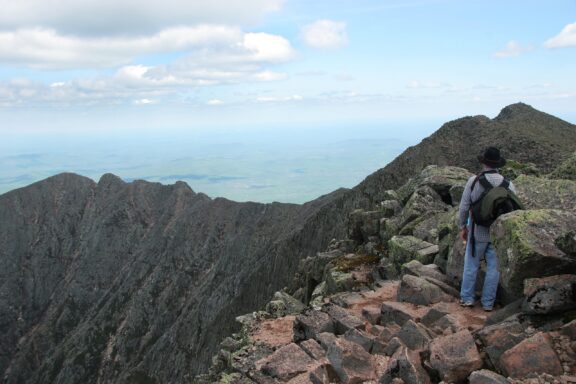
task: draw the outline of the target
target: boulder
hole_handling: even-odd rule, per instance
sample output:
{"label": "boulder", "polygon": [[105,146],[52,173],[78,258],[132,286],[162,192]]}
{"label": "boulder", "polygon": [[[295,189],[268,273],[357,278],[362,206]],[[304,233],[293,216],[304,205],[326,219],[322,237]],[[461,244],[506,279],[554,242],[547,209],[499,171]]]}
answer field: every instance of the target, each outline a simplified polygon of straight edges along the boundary
{"label": "boulder", "polygon": [[339,338],[327,349],[327,356],[330,363],[334,370],[338,375],[342,383],[361,383],[376,379],[374,362],[372,356],[359,345],[344,339]]}
{"label": "boulder", "polygon": [[404,275],[397,293],[397,300],[400,302],[408,302],[420,305],[429,305],[444,301],[452,301],[454,298],[447,294],[438,286],[429,282],[425,279],[410,275]]}
{"label": "boulder", "polygon": [[286,381],[300,374],[305,372],[313,366],[314,360],[296,344],[292,343],[278,349],[271,355],[256,362],[256,368],[266,375]]}
{"label": "boulder", "polygon": [[343,334],[343,338],[347,340],[357,344],[363,347],[366,352],[371,353],[374,342],[375,337],[362,331],[356,329],[352,329]]}
{"label": "boulder", "polygon": [[303,303],[284,291],[279,291],[273,294],[273,302],[282,302],[284,305],[284,315],[294,315],[302,313],[306,307]]}
{"label": "boulder", "polygon": [[411,222],[420,218],[423,216],[432,212],[443,212],[448,210],[449,206],[442,201],[442,199],[438,193],[428,186],[424,186],[417,188],[408,200],[405,205],[400,216],[401,218],[401,222],[400,227],[404,227]]}
{"label": "boulder", "polygon": [[394,354],[390,360],[386,370],[378,382],[384,384],[398,383],[400,381],[407,384],[429,384],[431,381],[429,376],[422,366],[421,360],[419,355],[417,352],[411,351],[402,345]]}
{"label": "boulder", "polygon": [[528,337],[526,330],[526,326],[519,321],[515,316],[505,321],[485,327],[477,332],[476,334],[478,338],[485,347],[485,351],[492,365],[501,370],[500,358],[504,352],[510,349]]}
{"label": "boulder", "polygon": [[353,277],[352,273],[348,272],[343,272],[335,269],[331,269],[327,271],[326,275],[327,293],[330,294],[351,290],[355,283]]}
{"label": "boulder", "polygon": [[302,341],[304,342],[300,343],[300,347],[312,358],[315,360],[321,360],[325,358],[326,356],[325,350],[323,349],[317,341],[313,339]]}
{"label": "boulder", "polygon": [[455,382],[464,381],[472,372],[481,368],[483,363],[471,333],[467,329],[454,334],[437,338],[432,341],[430,345],[430,364],[439,374],[443,381],[450,382]]}
{"label": "boulder", "polygon": [[556,168],[555,170],[548,175],[549,178],[554,179],[563,179],[576,181],[576,152],[574,152],[571,157],[570,157]]}
{"label": "boulder", "polygon": [[576,340],[576,320],[572,320],[572,321],[562,326],[561,330],[560,328],[560,333],[563,335],[567,336],[572,340]]}
{"label": "boulder", "polygon": [[380,220],[380,225],[379,238],[382,243],[385,243],[390,240],[393,236],[397,235],[400,229],[401,220],[400,216],[396,216],[391,218],[384,218]]}
{"label": "boulder", "polygon": [[[438,230],[440,223],[444,221],[445,219],[446,212],[442,212],[440,213],[432,213],[425,216],[420,220],[415,220],[410,231],[410,234],[420,239],[434,244],[438,244]],[[402,230],[403,233],[406,228],[405,226]]]}
{"label": "boulder", "polygon": [[416,260],[412,260],[402,265],[402,274],[405,275],[407,274],[423,278],[426,277],[430,277],[448,284],[451,282],[449,278],[441,272],[440,268],[435,264],[423,265],[420,261]]}
{"label": "boulder", "polygon": [[574,230],[576,226],[576,214],[569,212],[557,210],[528,210],[526,211],[516,211],[505,215],[498,219],[491,227],[491,235],[499,258],[501,275],[500,279],[502,290],[501,298],[505,303],[509,303],[523,296],[523,283],[525,279],[530,278],[552,276],[576,270],[576,236]]}
{"label": "boulder", "polygon": [[525,299],[523,305],[523,309],[526,313],[537,314],[561,313],[576,308],[576,275],[559,275],[542,278],[525,279],[524,284],[524,293]]}
{"label": "boulder", "polygon": [[540,175],[540,171],[534,163],[527,162],[525,163],[510,159],[507,159],[506,165],[500,169],[500,173],[509,180],[514,180],[523,175],[538,176]]}
{"label": "boulder", "polygon": [[296,342],[298,341],[310,339],[316,339],[318,334],[326,332],[333,333],[335,332],[335,327],[332,318],[327,314],[321,311],[311,310],[305,314],[297,316],[294,325],[294,337]]}
{"label": "boulder", "polygon": [[393,302],[383,302],[381,308],[381,322],[384,326],[389,323],[394,323],[403,326],[409,319],[415,322],[419,322],[421,318],[425,315],[428,309],[409,303]]}
{"label": "boulder", "polygon": [[371,211],[355,210],[349,215],[348,237],[360,243],[368,242],[371,236],[378,236],[380,228],[380,219],[387,217],[387,213],[382,210]]}
{"label": "boulder", "polygon": [[452,201],[452,197],[450,193],[450,188],[457,186],[464,186],[468,179],[473,175],[467,170],[462,168],[451,166],[445,166],[429,165],[417,176],[411,179],[401,187],[397,191],[400,201],[407,201],[417,188],[423,186],[428,186],[434,190],[449,204],[453,204],[457,205],[459,201]]}
{"label": "boulder", "polygon": [[311,382],[313,384],[318,384],[335,383],[339,381],[338,375],[334,370],[331,365],[327,364],[326,365],[322,365],[318,367],[311,372],[310,371],[309,380],[311,381],[304,381],[301,383],[307,383]]}
{"label": "boulder", "polygon": [[521,342],[512,348],[503,353],[500,359],[500,366],[505,374],[510,377],[519,378],[524,378],[530,375],[546,373],[555,376],[563,374],[563,368],[561,362],[553,348],[552,339],[549,334],[540,332]]}
{"label": "boulder", "polygon": [[516,188],[517,194],[520,199],[527,209],[558,209],[576,212],[575,196],[576,196],[576,180],[551,180],[551,179],[522,175],[513,182]]}
{"label": "boulder", "polygon": [[364,307],[362,310],[362,315],[370,324],[375,325],[379,324],[380,323],[381,315],[381,309],[377,307]]}
{"label": "boulder", "polygon": [[401,340],[409,349],[414,350],[418,350],[426,348],[433,337],[431,333],[426,327],[411,320],[408,320],[401,329],[395,336]]}
{"label": "boulder", "polygon": [[440,280],[431,277],[425,276],[424,279],[425,280],[430,283],[435,285],[438,287],[445,293],[453,298],[458,298],[460,297],[460,293],[459,291],[448,284]]}
{"label": "boulder", "polygon": [[402,206],[400,202],[397,200],[386,200],[380,203],[380,208],[384,217],[389,218],[400,214],[402,210]]}
{"label": "boulder", "polygon": [[504,377],[492,371],[485,369],[472,372],[468,379],[470,384],[509,384],[508,380]]}
{"label": "boulder", "polygon": [[443,302],[439,302],[431,307],[429,311],[426,314],[421,320],[422,324],[429,327],[438,320],[444,316],[453,312],[453,307],[448,303]]}
{"label": "boulder", "polygon": [[344,309],[336,305],[331,305],[324,309],[328,314],[334,321],[335,329],[334,333],[339,334],[343,334],[352,329],[365,329],[365,321],[353,315]]}
{"label": "boulder", "polygon": [[391,268],[394,270],[389,271],[389,274],[398,276],[400,272],[402,264],[406,263],[412,260],[417,260],[424,264],[429,264],[433,262],[434,258],[438,252],[438,246],[421,240],[412,236],[393,236],[388,242],[389,256],[389,260],[391,263]]}

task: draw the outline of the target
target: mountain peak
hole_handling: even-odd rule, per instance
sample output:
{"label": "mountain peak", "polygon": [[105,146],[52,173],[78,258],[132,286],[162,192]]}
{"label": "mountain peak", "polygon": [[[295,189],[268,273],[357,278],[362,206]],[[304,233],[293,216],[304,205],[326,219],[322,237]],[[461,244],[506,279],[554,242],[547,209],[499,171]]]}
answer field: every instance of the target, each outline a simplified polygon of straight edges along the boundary
{"label": "mountain peak", "polygon": [[521,102],[517,102],[519,103],[512,104],[502,109],[500,114],[494,119],[498,121],[503,121],[516,118],[524,118],[530,116],[528,115],[540,114],[542,113],[531,106]]}

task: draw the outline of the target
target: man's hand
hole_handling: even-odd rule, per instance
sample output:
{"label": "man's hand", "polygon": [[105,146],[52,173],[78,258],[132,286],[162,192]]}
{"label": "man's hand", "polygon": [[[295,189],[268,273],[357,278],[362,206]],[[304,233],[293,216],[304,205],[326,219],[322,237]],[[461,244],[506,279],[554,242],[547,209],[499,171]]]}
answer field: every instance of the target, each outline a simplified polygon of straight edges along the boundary
{"label": "man's hand", "polygon": [[464,227],[460,232],[460,237],[465,243],[467,240],[468,235],[468,231],[467,227]]}

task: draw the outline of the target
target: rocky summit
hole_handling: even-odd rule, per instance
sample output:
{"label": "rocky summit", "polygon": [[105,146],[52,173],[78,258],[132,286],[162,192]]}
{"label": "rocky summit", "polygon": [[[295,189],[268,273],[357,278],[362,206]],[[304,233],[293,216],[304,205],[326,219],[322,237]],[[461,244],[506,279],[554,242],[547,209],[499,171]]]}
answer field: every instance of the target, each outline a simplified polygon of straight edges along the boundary
{"label": "rocky summit", "polygon": [[[576,141],[576,126],[522,104],[507,106],[495,119],[479,116],[462,118],[449,123],[350,190],[339,190],[304,205],[241,203],[208,197],[179,182],[168,186],[142,181],[127,183],[108,173],[97,182],[74,174],[62,174],[0,196],[0,372],[5,383],[171,383],[204,382],[270,383],[451,382],[521,382],[569,382],[574,379],[576,288],[576,186],[573,175]],[[466,180],[479,168],[475,157],[485,145],[497,145],[510,161],[503,172],[514,181],[527,210],[504,215],[491,229],[502,270],[499,308],[488,316],[480,308],[462,309],[456,303],[461,276],[463,245],[457,237],[456,208]]]}

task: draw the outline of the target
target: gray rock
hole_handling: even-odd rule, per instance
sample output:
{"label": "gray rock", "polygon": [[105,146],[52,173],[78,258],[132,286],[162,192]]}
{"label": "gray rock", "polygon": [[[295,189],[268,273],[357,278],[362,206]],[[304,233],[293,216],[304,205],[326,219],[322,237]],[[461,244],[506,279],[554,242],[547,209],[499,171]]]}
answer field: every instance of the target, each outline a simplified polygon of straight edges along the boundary
{"label": "gray rock", "polygon": [[327,349],[327,356],[333,369],[338,375],[342,383],[360,383],[376,379],[375,368],[373,361],[373,357],[358,344],[342,339],[338,339]]}
{"label": "gray rock", "polygon": [[397,200],[386,200],[380,203],[380,209],[381,209],[383,213],[383,217],[388,218],[399,215],[402,211],[402,207],[401,203]]}
{"label": "gray rock", "polygon": [[526,325],[522,324],[515,316],[506,321],[485,327],[476,333],[477,337],[481,341],[485,348],[486,353],[493,366],[494,366],[501,370],[500,362],[500,358],[504,352],[510,349],[528,337],[526,330]]}
{"label": "gray rock", "polygon": [[409,350],[405,347],[400,347],[392,357],[386,370],[382,377],[380,378],[379,383],[384,384],[389,384],[396,383],[398,379],[407,384],[427,384],[431,383],[430,378],[422,366],[420,356],[415,352]]}
{"label": "gray rock", "polygon": [[428,343],[432,340],[433,336],[429,330],[426,327],[411,320],[408,320],[401,329],[396,335],[407,347],[413,350],[425,349],[428,345]]}
{"label": "gray rock", "polygon": [[330,305],[324,310],[330,315],[334,322],[335,326],[335,333],[339,334],[343,334],[350,330],[355,329],[364,329],[365,326],[365,322],[357,317],[351,314],[344,309],[336,305]]}
{"label": "gray rock", "polygon": [[420,261],[416,260],[412,260],[402,265],[402,273],[403,275],[407,274],[423,278],[428,277],[441,281],[447,284],[450,284],[450,279],[440,271],[440,269],[437,265],[433,264],[423,265]]}
{"label": "gray rock", "polygon": [[294,337],[296,342],[309,339],[317,339],[318,334],[327,332],[330,333],[335,333],[335,328],[333,320],[329,315],[321,311],[311,310],[304,314],[296,317],[294,324]]}
{"label": "gray rock", "polygon": [[389,259],[394,269],[396,277],[400,272],[402,264],[406,263],[412,260],[417,260],[424,264],[431,264],[439,250],[438,246],[421,240],[412,236],[394,236],[388,241],[389,255]]}
{"label": "gray rock", "polygon": [[426,314],[427,310],[425,309],[418,308],[412,304],[408,303],[394,302],[383,302],[381,308],[381,323],[384,325],[391,323],[397,324],[403,326],[407,320],[411,320],[417,322]]}
{"label": "gray rock", "polygon": [[576,308],[576,275],[560,275],[541,278],[526,279],[524,282],[524,293],[525,299],[523,305],[523,309],[526,313],[539,314],[562,313]]}
{"label": "gray rock", "polygon": [[431,283],[424,279],[414,276],[408,275],[404,275],[397,293],[397,300],[400,302],[407,302],[420,305],[428,305],[437,303],[443,301],[450,301],[454,299],[444,292],[441,288],[436,285]]}
{"label": "gray rock", "polygon": [[265,374],[281,380],[286,381],[298,375],[307,371],[313,365],[314,360],[296,344],[292,343],[278,349],[271,355],[257,362],[255,367]]}

